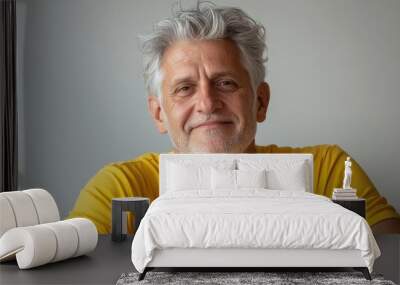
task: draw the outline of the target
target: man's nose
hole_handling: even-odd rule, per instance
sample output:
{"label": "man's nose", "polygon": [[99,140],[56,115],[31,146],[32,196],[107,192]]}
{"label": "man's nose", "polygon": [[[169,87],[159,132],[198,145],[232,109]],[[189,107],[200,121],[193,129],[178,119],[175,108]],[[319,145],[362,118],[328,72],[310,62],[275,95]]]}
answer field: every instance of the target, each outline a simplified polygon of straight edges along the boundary
{"label": "man's nose", "polygon": [[202,113],[209,114],[213,113],[218,109],[222,108],[222,103],[216,91],[212,88],[211,84],[207,83],[205,83],[200,86],[198,94],[197,93],[196,111]]}

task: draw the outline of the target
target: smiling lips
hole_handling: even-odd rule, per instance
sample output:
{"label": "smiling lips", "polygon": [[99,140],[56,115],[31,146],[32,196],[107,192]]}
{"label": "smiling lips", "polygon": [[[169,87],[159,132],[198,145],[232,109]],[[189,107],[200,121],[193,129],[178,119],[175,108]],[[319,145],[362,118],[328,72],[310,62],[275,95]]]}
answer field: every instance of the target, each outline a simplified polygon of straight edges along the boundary
{"label": "smiling lips", "polygon": [[211,122],[206,122],[198,125],[193,128],[206,127],[214,127],[222,125],[232,124],[232,122],[226,121],[215,121]]}
{"label": "smiling lips", "polygon": [[195,125],[190,129],[192,130],[198,128],[211,128],[224,126],[228,125],[232,125],[234,123],[231,121],[206,121],[206,122],[199,124]]}

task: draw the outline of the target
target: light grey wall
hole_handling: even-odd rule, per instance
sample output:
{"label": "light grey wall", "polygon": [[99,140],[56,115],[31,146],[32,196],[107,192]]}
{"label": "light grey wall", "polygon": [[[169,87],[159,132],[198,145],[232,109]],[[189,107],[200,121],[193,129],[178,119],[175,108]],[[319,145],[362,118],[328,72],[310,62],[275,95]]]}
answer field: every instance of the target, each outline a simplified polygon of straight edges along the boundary
{"label": "light grey wall", "polygon": [[[169,139],[156,133],[146,109],[145,92],[141,75],[141,59],[137,34],[150,32],[153,23],[170,15],[172,1],[44,0],[18,0],[18,44],[20,124],[20,188],[43,187],[53,194],[64,216],[69,212],[81,188],[104,164],[114,161],[130,159],[146,151],[162,152],[170,149]],[[400,134],[398,124],[400,120],[400,56],[400,0],[339,0],[335,1],[307,0],[236,1],[214,1],[240,7],[266,26],[268,34],[269,58],[267,80],[270,84],[272,94],[267,122],[259,126],[257,143],[298,146],[326,143],[339,144],[361,163],[381,193],[400,211],[400,192],[397,179],[400,175]],[[195,1],[183,1],[184,7]]]}

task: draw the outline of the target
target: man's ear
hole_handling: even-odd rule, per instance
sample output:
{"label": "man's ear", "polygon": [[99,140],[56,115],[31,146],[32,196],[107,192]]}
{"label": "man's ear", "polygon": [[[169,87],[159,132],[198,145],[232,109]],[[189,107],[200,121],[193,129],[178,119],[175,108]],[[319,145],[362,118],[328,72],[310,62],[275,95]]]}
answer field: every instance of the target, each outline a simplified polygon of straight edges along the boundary
{"label": "man's ear", "polygon": [[148,102],[148,110],[158,130],[161,134],[167,133],[167,129],[165,126],[165,120],[163,112],[161,108],[161,103],[159,97],[153,95],[149,95],[147,100]]}
{"label": "man's ear", "polygon": [[257,111],[256,109],[257,114],[256,118],[259,123],[263,122],[266,118],[266,115],[269,103],[270,96],[270,92],[269,85],[265,82],[263,82],[258,86],[257,91]]}

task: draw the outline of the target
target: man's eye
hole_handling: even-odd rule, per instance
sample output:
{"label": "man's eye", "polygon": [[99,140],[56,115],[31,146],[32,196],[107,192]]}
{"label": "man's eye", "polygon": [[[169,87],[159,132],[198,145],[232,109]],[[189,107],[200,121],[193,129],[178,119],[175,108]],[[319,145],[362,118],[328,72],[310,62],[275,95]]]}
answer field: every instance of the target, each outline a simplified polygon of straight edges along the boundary
{"label": "man's eye", "polygon": [[186,85],[188,86],[182,86],[177,88],[175,92],[177,95],[181,95],[182,96],[187,94],[191,91],[192,87],[193,86]]}
{"label": "man's eye", "polygon": [[218,88],[224,91],[233,91],[237,89],[237,85],[234,81],[230,80],[221,80],[216,83],[217,87]]}

